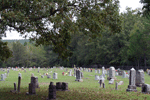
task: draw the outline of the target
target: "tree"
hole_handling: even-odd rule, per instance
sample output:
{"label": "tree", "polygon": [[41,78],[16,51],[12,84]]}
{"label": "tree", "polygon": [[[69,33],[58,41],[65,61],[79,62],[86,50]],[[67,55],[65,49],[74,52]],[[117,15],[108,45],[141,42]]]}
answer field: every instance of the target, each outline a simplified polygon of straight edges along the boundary
{"label": "tree", "polygon": [[11,52],[7,45],[9,43],[0,41],[0,61],[6,61],[8,58],[12,56],[12,50]]}
{"label": "tree", "polygon": [[144,10],[143,13],[144,16],[148,16],[150,13],[150,1],[148,0],[140,0],[141,3],[143,3],[143,8],[142,9]]}
{"label": "tree", "polygon": [[[31,34],[31,35],[30,39],[36,41],[36,45],[44,44],[45,45],[50,45],[51,43],[54,52],[58,53],[60,57],[65,58],[72,55],[68,48],[69,42],[70,44],[71,36],[69,35],[79,33],[85,31],[84,33],[93,38],[94,38],[99,35],[103,32],[105,27],[108,27],[112,32],[113,33],[120,32],[121,30],[121,20],[119,14],[119,7],[118,5],[119,1],[117,0],[10,0],[12,1],[6,0],[0,0],[0,16],[1,14],[0,21],[0,34],[5,34],[6,30],[15,30],[21,34],[25,37]],[[77,20],[72,20],[75,18]]]}

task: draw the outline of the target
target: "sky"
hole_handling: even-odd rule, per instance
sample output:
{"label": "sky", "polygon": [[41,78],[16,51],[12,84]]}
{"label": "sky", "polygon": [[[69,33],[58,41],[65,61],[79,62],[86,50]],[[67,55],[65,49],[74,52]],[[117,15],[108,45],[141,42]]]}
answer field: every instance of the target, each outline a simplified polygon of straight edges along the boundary
{"label": "sky", "polygon": [[[138,2],[141,0],[119,0],[120,2],[120,12],[125,12],[126,7],[131,7],[132,9],[141,8],[142,8],[142,4]],[[6,34],[7,37],[3,37],[2,39],[4,40],[9,39],[25,39],[19,35],[20,34],[15,31],[10,31],[12,32],[7,31]]]}

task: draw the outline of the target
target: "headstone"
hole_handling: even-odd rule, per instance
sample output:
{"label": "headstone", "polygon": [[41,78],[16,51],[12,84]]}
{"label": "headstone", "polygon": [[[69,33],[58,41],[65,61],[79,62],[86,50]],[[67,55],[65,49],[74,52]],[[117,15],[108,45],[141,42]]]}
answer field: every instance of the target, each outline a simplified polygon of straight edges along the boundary
{"label": "headstone", "polygon": [[68,70],[69,69],[64,70],[67,72]]}
{"label": "headstone", "polygon": [[41,75],[41,78],[44,78],[44,75]]}
{"label": "headstone", "polygon": [[36,94],[36,90],[35,89],[39,87],[38,84],[38,77],[31,77],[31,83],[29,83],[29,92],[25,93],[28,95],[35,95]]}
{"label": "headstone", "polygon": [[74,73],[74,77],[76,77],[76,73]]}
{"label": "headstone", "polygon": [[62,90],[63,91],[68,91],[68,83],[64,82],[62,82],[62,88],[61,86]]}
{"label": "headstone", "polygon": [[99,78],[100,81],[101,79],[103,84],[105,80],[105,79],[103,75],[100,75]]}
{"label": "headstone", "polygon": [[4,77],[7,78],[7,74],[5,73],[4,72]]}
{"label": "headstone", "polygon": [[20,87],[21,81],[21,77],[19,75],[18,80],[18,92],[20,92]]}
{"label": "headstone", "polygon": [[148,84],[143,84],[142,87],[142,91],[140,92],[145,93],[146,93],[150,94],[150,85]]}
{"label": "headstone", "polygon": [[105,67],[102,67],[102,74],[105,78]]}
{"label": "headstone", "polygon": [[97,70],[95,70],[95,73],[97,73]]}
{"label": "headstone", "polygon": [[82,82],[83,80],[81,78],[81,71],[77,69],[76,72],[76,80],[74,81]]}
{"label": "headstone", "polygon": [[32,72],[31,77],[34,77],[34,74]]}
{"label": "headstone", "polygon": [[126,78],[126,73],[127,72],[123,71],[122,76],[122,78]]}
{"label": "headstone", "polygon": [[135,83],[136,79],[136,71],[133,67],[131,70],[130,68],[130,72],[129,83],[128,87],[126,91],[135,91],[136,93],[136,90],[137,92]]}
{"label": "headstone", "polygon": [[116,72],[115,75],[118,76],[118,72]]}
{"label": "headstone", "polygon": [[109,82],[109,84],[114,84],[114,79],[110,79]]}
{"label": "headstone", "polygon": [[114,79],[115,77],[115,68],[114,67],[110,67],[109,70],[109,77],[110,79]]}
{"label": "headstone", "polygon": [[100,74],[100,69],[98,69],[98,73]]}
{"label": "headstone", "polygon": [[46,76],[46,73],[42,74],[45,76]]}
{"label": "headstone", "polygon": [[83,78],[83,72],[81,72],[81,78]]}
{"label": "headstone", "polygon": [[17,91],[16,84],[15,82],[14,85],[14,91]]}
{"label": "headstone", "polygon": [[85,71],[85,68],[83,68],[83,71]]}
{"label": "headstone", "polygon": [[59,79],[57,77],[57,73],[54,72],[53,75],[53,79]]}
{"label": "headstone", "polygon": [[38,77],[35,77],[35,83],[34,81],[35,85],[35,88],[40,88],[39,85],[38,81]]}
{"label": "headstone", "polygon": [[68,74],[68,76],[72,76],[71,73],[71,71],[69,71]]}
{"label": "headstone", "polygon": [[62,83],[61,82],[57,82],[56,85],[56,90],[58,91],[62,90]]}
{"label": "headstone", "polygon": [[95,80],[99,80],[99,76],[97,75],[95,75]]}
{"label": "headstone", "polygon": [[138,70],[136,74],[136,86],[141,87],[143,83],[144,84],[145,83],[144,78],[144,71],[142,70]]}
{"label": "headstone", "polygon": [[22,75],[19,71],[18,77],[21,77],[22,79]]}
{"label": "headstone", "polygon": [[56,86],[52,84],[54,83],[52,82],[50,82],[49,89],[48,100],[56,99]]}
{"label": "headstone", "polygon": [[4,74],[1,74],[1,81],[5,81]]}
{"label": "headstone", "polygon": [[121,81],[117,84],[119,85],[123,85],[124,83],[125,82]]}
{"label": "headstone", "polygon": [[129,74],[126,74],[126,76],[129,80]]}
{"label": "headstone", "polygon": [[118,90],[118,82],[116,82],[115,90]]}
{"label": "headstone", "polygon": [[16,83],[14,83],[14,90],[10,90],[10,92],[14,92],[12,93],[17,92]]}
{"label": "headstone", "polygon": [[47,78],[51,78],[51,75],[47,75]]}
{"label": "headstone", "polygon": [[88,69],[86,68],[87,73],[88,71]]}
{"label": "headstone", "polygon": [[150,75],[150,70],[149,71],[148,69],[147,74]]}
{"label": "headstone", "polygon": [[105,83],[103,83],[103,88],[105,88]]}
{"label": "headstone", "polygon": [[102,80],[99,80],[100,87],[102,87]]}

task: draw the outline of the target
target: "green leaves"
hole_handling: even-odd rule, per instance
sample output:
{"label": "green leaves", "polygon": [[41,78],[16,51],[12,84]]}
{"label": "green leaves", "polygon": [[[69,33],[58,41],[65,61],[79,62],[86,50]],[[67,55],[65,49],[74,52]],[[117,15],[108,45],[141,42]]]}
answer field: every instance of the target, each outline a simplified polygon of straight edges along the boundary
{"label": "green leaves", "polygon": [[1,61],[5,61],[10,57],[12,56],[12,50],[11,52],[7,45],[7,42],[4,42],[0,41],[0,59]]}
{"label": "green leaves", "polygon": [[[30,33],[31,35],[30,39],[36,41],[36,45],[53,45],[53,50],[61,56],[59,57],[66,58],[72,54],[69,50],[68,45],[69,45],[71,40],[70,35],[73,34],[83,33],[92,38],[96,38],[97,36],[101,36],[101,34],[105,29],[105,27],[109,27],[109,28],[112,32],[113,33],[120,32],[121,30],[120,23],[121,25],[121,20],[119,14],[118,5],[119,7],[118,0],[105,0],[101,3],[97,0],[83,0],[77,1],[79,0],[73,0],[72,2],[69,0],[12,0],[11,2],[8,0],[3,0],[1,4],[0,5],[0,13],[1,17],[0,22],[0,29],[2,29],[3,30],[1,34],[4,34],[6,30],[10,29],[10,30],[14,29],[15,30],[21,34],[26,34]],[[76,21],[73,21],[74,17],[76,17]],[[106,5],[108,6],[103,6]]]}

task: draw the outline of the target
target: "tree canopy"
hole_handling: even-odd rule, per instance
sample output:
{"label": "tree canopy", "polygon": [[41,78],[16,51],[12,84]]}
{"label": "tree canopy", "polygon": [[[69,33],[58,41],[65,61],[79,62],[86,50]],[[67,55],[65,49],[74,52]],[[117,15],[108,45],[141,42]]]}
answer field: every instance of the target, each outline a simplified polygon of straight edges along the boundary
{"label": "tree canopy", "polygon": [[146,16],[150,14],[150,0],[140,0],[141,3],[143,3],[143,8],[141,8],[145,11],[143,11],[143,15]]}
{"label": "tree canopy", "polygon": [[71,34],[79,34],[82,32],[91,38],[95,38],[97,36],[101,35],[101,34],[107,27],[112,33],[116,33],[121,31],[121,19],[119,15],[119,1],[117,0],[10,0],[0,0],[0,34],[5,34],[7,30],[14,30],[18,32],[24,36],[25,37],[30,37],[30,39],[36,41],[36,45],[52,45],[52,48],[54,52],[58,53],[60,57],[65,58],[72,55],[68,47],[70,43],[71,38]]}

